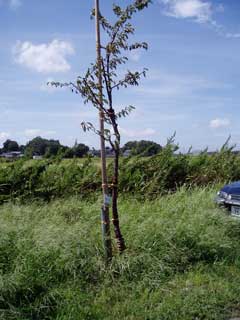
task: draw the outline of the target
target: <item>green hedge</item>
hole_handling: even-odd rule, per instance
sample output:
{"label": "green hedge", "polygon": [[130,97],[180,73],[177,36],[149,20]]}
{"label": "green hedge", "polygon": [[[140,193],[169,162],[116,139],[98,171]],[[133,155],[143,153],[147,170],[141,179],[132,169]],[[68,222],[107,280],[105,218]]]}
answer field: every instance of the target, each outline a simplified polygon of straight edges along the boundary
{"label": "green hedge", "polygon": [[[155,197],[170,191],[174,191],[180,186],[184,185],[189,186],[196,185],[203,186],[220,182],[234,181],[240,179],[240,156],[232,152],[231,148],[224,146],[219,152],[210,155],[206,152],[203,152],[198,155],[184,154],[180,154],[176,155],[172,146],[168,145],[157,155],[149,158],[139,157],[122,158],[120,162],[120,175],[119,186],[120,192],[129,193],[133,193],[142,197]],[[4,201],[10,199],[22,199],[31,197],[49,200],[55,197],[74,195],[89,196],[95,194],[95,191],[100,191],[101,185],[101,175],[99,163],[99,159],[88,159],[81,160],[77,159],[69,160],[20,160],[13,162],[0,162],[0,201]],[[112,161],[108,163],[109,176],[111,176]]]}

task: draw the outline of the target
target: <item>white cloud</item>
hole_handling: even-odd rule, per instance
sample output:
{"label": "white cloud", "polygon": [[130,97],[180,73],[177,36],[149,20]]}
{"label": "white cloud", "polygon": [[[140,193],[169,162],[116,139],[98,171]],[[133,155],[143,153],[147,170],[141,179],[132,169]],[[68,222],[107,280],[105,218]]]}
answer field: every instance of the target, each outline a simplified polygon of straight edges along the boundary
{"label": "white cloud", "polygon": [[217,5],[211,0],[158,0],[162,8],[162,13],[168,16],[183,19],[190,19],[198,23],[207,23],[215,32],[221,36],[228,38],[240,38],[240,32],[228,32],[225,26],[222,25],[213,19],[213,15],[216,13],[222,13],[225,11],[225,7],[221,3]]}
{"label": "white cloud", "polygon": [[0,6],[3,5],[9,6],[9,8],[15,10],[19,8],[22,4],[22,1],[20,0],[0,0]]}
{"label": "white cloud", "polygon": [[229,38],[240,38],[240,33],[226,33],[226,37]]}
{"label": "white cloud", "polygon": [[164,7],[164,14],[170,16],[177,18],[189,18],[193,19],[198,22],[203,23],[208,22],[212,20],[212,5],[209,1],[199,0],[159,0],[160,2]]}
{"label": "white cloud", "polygon": [[46,131],[38,129],[27,129],[24,131],[24,135],[29,138],[32,138],[38,136],[51,136],[56,134],[56,132],[54,131],[48,130],[50,131]]}
{"label": "white cloud", "polygon": [[19,8],[22,4],[23,3],[19,0],[10,0],[9,3],[10,8],[15,10],[15,9]]}
{"label": "white cloud", "polygon": [[145,137],[154,135],[157,132],[154,129],[150,128],[145,129],[141,130],[132,130],[121,128],[119,128],[121,133],[125,136],[131,138],[143,138]]}
{"label": "white cloud", "polygon": [[177,74],[170,73],[163,70],[156,70],[153,72],[149,72],[147,79],[146,78],[145,82],[143,86],[133,88],[136,92],[146,96],[146,95],[150,98],[180,98],[185,96],[188,97],[201,93],[206,90],[218,89],[225,90],[233,88],[231,84],[218,82],[213,79],[206,78],[195,75],[181,73]]}
{"label": "white cloud", "polygon": [[230,120],[226,118],[217,118],[212,120],[211,120],[209,124],[209,127],[213,129],[223,128],[225,127],[229,127],[230,125]]}
{"label": "white cloud", "polygon": [[140,59],[141,55],[139,51],[133,50],[129,52],[129,59],[135,62],[138,62]]}
{"label": "white cloud", "polygon": [[0,140],[4,140],[10,137],[10,133],[6,132],[0,132]]}
{"label": "white cloud", "polygon": [[57,40],[56,39],[49,43],[45,43],[37,45],[27,41],[25,42],[18,41],[13,50],[15,62],[28,68],[41,73],[58,72],[65,72],[70,70],[71,68],[70,64],[67,61],[65,56],[74,54],[74,49],[72,45],[68,42]]}

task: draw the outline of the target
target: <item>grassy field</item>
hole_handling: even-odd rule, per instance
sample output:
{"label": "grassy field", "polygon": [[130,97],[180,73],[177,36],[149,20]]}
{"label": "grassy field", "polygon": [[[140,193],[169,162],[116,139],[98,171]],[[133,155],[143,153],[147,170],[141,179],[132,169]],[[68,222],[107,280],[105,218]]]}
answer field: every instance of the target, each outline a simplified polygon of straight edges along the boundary
{"label": "grassy field", "polygon": [[217,188],[199,188],[188,191],[183,188],[174,194],[152,201],[141,202],[133,199],[123,199],[120,204],[121,224],[128,248],[124,255],[115,257],[108,269],[103,262],[99,214],[100,200],[96,203],[80,200],[76,197],[63,200],[55,200],[49,203],[36,202],[26,205],[8,203],[0,207],[0,319],[9,320],[49,319],[66,320],[122,319],[131,320],[155,319],[159,320],[226,319],[240,315],[240,267],[240,221],[230,217],[224,210],[216,207],[212,201],[216,191]]}

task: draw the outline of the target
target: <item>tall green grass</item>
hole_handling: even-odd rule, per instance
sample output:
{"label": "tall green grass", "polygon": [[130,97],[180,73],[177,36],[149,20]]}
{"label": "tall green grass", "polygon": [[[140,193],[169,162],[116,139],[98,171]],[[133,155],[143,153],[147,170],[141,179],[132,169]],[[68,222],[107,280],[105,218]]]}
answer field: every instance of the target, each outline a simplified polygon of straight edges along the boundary
{"label": "tall green grass", "polygon": [[[220,151],[214,154],[210,155],[205,151],[198,155],[184,154],[175,155],[174,149],[171,145],[167,145],[159,154],[146,158],[140,157],[121,158],[120,165],[119,190],[122,194],[133,194],[145,199],[156,198],[160,195],[173,191],[184,185],[188,187],[195,186],[205,186],[216,183],[232,181],[240,179],[240,155],[232,152],[232,149],[224,145]],[[95,197],[97,191],[101,191],[101,176],[99,163],[94,159],[86,158],[88,159],[57,160],[59,159],[31,160],[21,160],[8,163],[0,162],[0,202],[8,201],[10,199],[15,199],[22,200],[32,198],[37,198],[48,200],[59,197],[66,197],[77,195],[84,198]],[[112,160],[108,161],[108,169],[110,180],[112,175]]]}
{"label": "tall green grass", "polygon": [[150,201],[143,201],[127,198],[120,201],[121,223],[128,249],[122,256],[115,255],[111,265],[107,268],[103,262],[99,214],[100,200],[95,202],[74,197],[64,200],[58,199],[49,203],[41,202],[33,202],[26,205],[7,203],[0,207],[0,319],[12,319],[16,320],[39,319],[77,320],[96,319],[113,320],[120,319],[133,320],[154,319],[158,320],[227,319],[231,316],[239,316],[240,276],[240,220],[231,218],[228,213],[216,207],[212,200],[217,189],[208,187],[191,189],[182,188],[174,194]]}

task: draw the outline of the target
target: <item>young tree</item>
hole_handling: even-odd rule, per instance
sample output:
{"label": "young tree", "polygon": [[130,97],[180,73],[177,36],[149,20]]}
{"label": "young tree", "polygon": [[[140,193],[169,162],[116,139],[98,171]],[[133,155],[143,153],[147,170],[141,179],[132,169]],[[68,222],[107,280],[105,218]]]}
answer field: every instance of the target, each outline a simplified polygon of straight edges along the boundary
{"label": "young tree", "polygon": [[145,67],[142,71],[128,71],[121,79],[119,69],[128,62],[127,52],[139,49],[148,49],[147,42],[139,42],[129,43],[129,36],[134,34],[134,28],[131,22],[133,15],[147,7],[151,2],[151,0],[134,0],[131,4],[122,9],[119,5],[113,5],[113,12],[116,19],[112,22],[108,21],[100,12],[95,9],[92,12],[92,17],[98,17],[101,28],[105,34],[106,42],[100,44],[99,50],[101,51],[96,62],[92,63],[83,76],[79,76],[75,82],[64,83],[56,82],[51,82],[50,84],[57,87],[69,87],[74,92],[81,95],[85,104],[90,103],[100,112],[100,116],[107,127],[98,129],[92,123],[86,122],[82,122],[82,127],[84,131],[92,131],[98,135],[104,141],[110,144],[114,152],[114,162],[112,178],[112,183],[104,187],[111,192],[112,198],[112,220],[118,248],[121,253],[125,248],[125,242],[120,230],[118,210],[118,188],[119,170],[120,140],[121,138],[118,126],[118,122],[119,118],[127,116],[134,108],[132,105],[126,106],[117,111],[114,104],[114,93],[121,88],[126,88],[130,86],[137,86],[141,77],[146,75],[146,71]]}

